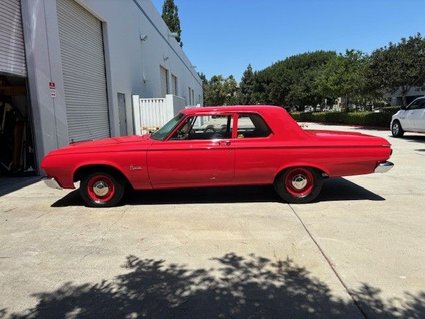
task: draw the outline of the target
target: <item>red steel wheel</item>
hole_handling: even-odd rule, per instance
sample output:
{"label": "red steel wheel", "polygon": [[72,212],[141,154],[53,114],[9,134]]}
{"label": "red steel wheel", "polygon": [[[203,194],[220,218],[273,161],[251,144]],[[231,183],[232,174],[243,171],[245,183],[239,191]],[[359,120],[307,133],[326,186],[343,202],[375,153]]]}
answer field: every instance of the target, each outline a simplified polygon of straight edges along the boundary
{"label": "red steel wheel", "polygon": [[290,203],[305,203],[310,202],[316,198],[320,192],[323,184],[323,181],[320,173],[315,169],[307,167],[293,167],[285,170],[278,175],[274,183],[275,189],[281,198]]}
{"label": "red steel wheel", "polygon": [[88,206],[97,207],[106,207],[115,206],[123,197],[125,188],[123,183],[121,179],[109,173],[103,172],[95,172],[82,179],[80,187],[80,190],[82,197]]}
{"label": "red steel wheel", "polygon": [[312,173],[310,170],[303,168],[296,168],[290,170],[285,176],[285,185],[286,191],[292,195],[292,196],[300,198],[305,197],[309,195],[313,189],[314,183],[314,178]]}
{"label": "red steel wheel", "polygon": [[98,203],[105,202],[109,201],[113,197],[115,193],[115,189],[113,181],[107,176],[103,175],[94,175],[88,180],[87,185],[87,192],[90,197],[93,201]]}

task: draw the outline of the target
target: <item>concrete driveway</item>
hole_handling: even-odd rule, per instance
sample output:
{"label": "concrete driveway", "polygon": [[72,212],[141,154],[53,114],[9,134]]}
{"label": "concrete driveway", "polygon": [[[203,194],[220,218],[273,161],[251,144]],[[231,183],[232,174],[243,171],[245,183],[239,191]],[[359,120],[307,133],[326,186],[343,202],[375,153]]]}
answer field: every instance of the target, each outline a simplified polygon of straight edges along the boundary
{"label": "concrete driveway", "polygon": [[[0,197],[0,317],[31,318],[138,318],[142,317],[153,318],[286,318],[425,318],[425,135],[408,134],[402,139],[389,138],[389,131],[366,130],[349,127],[326,126],[326,129],[354,130],[388,138],[393,145],[395,168],[388,173],[327,180],[317,203],[292,206],[281,202],[270,187],[248,187],[148,192],[135,192],[121,208],[93,209],[84,207],[77,192],[54,191],[37,182]],[[310,123],[308,128],[325,128]]]}

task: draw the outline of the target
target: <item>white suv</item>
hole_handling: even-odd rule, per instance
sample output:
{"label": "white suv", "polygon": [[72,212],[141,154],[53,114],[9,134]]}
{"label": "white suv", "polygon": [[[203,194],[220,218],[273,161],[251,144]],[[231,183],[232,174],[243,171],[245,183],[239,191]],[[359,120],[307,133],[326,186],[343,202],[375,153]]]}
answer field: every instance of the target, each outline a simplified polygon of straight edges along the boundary
{"label": "white suv", "polygon": [[390,126],[393,137],[402,137],[404,134],[404,132],[418,132],[425,133],[425,96],[416,99],[412,102],[406,107],[402,107],[397,113],[392,116],[392,120]]}

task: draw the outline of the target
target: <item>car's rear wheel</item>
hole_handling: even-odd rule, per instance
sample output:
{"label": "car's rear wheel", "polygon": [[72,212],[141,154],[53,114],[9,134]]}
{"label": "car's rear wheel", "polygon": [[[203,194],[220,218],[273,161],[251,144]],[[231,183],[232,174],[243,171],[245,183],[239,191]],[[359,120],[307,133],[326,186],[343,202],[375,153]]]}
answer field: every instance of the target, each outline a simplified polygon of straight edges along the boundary
{"label": "car's rear wheel", "polygon": [[114,174],[98,171],[100,172],[94,172],[81,179],[80,192],[82,197],[87,206],[94,207],[109,207],[117,205],[123,197],[125,190],[125,185],[122,179]]}
{"label": "car's rear wheel", "polygon": [[287,202],[292,203],[305,203],[310,202],[318,196],[321,190],[323,183],[322,175],[315,169],[306,167],[293,167],[285,170],[278,175],[275,180],[274,185],[276,191],[281,198]]}
{"label": "car's rear wheel", "polygon": [[393,136],[396,137],[402,137],[404,134],[404,130],[402,128],[401,124],[398,120],[394,120],[392,124],[391,131]]}

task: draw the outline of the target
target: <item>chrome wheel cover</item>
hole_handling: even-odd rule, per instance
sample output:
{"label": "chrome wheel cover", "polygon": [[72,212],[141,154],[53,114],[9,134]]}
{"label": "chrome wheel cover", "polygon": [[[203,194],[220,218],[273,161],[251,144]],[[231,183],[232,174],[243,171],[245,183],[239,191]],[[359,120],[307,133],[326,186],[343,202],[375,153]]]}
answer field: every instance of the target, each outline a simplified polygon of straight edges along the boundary
{"label": "chrome wheel cover", "polygon": [[96,195],[101,197],[107,195],[109,191],[109,187],[107,183],[103,181],[97,181],[93,186],[93,191]]}
{"label": "chrome wheel cover", "polygon": [[305,188],[308,182],[307,178],[303,175],[301,174],[297,174],[299,175],[295,175],[292,179],[292,183],[291,181],[293,187],[298,190],[301,190]]}

